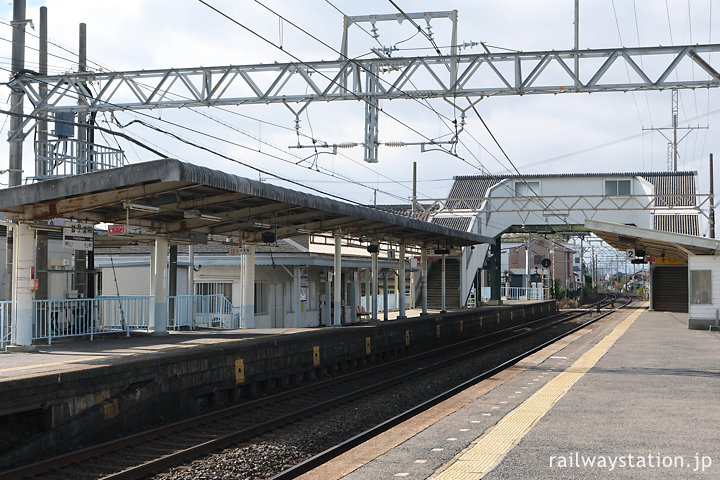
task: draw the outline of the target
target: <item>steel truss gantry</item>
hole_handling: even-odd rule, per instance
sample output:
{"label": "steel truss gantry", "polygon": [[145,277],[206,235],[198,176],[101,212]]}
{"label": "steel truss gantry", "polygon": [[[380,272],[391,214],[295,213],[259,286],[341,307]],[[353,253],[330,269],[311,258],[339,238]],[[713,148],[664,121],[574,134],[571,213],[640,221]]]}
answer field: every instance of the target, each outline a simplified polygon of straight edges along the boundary
{"label": "steel truss gantry", "polygon": [[[477,98],[511,95],[612,92],[647,90],[711,88],[720,86],[720,56],[701,55],[720,51],[720,44],[681,46],[496,53],[305,62],[109,72],[80,72],[49,76],[26,73],[16,77],[9,84],[16,91],[22,90],[34,107],[32,115],[59,111],[89,112],[167,108],[282,103],[304,104],[293,112],[297,115],[312,102],[352,100],[363,101],[376,115],[378,100],[444,98],[459,109],[467,109],[455,102],[460,97]],[[20,127],[9,133],[9,141],[24,136],[23,130],[33,119],[26,116]],[[618,75],[609,74],[610,70],[619,67],[628,82],[617,82]],[[40,85],[47,86],[47,97],[41,94]]]}
{"label": "steel truss gantry", "polygon": [[452,216],[461,215],[465,216],[483,213],[518,213],[520,223],[524,224],[529,215],[533,213],[555,218],[566,218],[578,214],[583,220],[593,219],[599,212],[616,211],[652,211],[658,214],[687,213],[701,215],[707,219],[708,215],[702,207],[710,209],[711,201],[709,194],[682,194],[662,193],[615,196],[599,195],[549,195],[527,196],[497,196],[448,198],[424,200],[424,211],[436,211],[440,214]]}

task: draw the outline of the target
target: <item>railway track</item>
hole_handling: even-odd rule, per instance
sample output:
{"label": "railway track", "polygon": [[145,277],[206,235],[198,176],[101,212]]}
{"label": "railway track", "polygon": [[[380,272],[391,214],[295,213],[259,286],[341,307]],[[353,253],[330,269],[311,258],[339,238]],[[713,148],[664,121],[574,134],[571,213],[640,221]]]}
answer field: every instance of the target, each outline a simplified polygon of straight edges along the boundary
{"label": "railway track", "polygon": [[[562,313],[530,322],[516,327],[419,354],[384,363],[208,414],[57,457],[0,474],[0,480],[33,478],[52,479],[140,479],[234,444],[238,444],[306,418],[386,389],[394,388],[452,364],[571,322],[577,321],[595,308],[569,313]],[[562,335],[485,373],[470,381],[476,383],[565,335]],[[380,425],[376,434],[412,414],[413,409]],[[416,408],[426,408],[452,394],[446,392]],[[364,441],[372,431],[355,437],[355,441]],[[571,329],[573,331],[595,321],[598,317]],[[337,448],[351,448],[352,443]],[[605,299],[604,304],[610,304],[611,299]],[[287,475],[297,475],[291,471]]]}

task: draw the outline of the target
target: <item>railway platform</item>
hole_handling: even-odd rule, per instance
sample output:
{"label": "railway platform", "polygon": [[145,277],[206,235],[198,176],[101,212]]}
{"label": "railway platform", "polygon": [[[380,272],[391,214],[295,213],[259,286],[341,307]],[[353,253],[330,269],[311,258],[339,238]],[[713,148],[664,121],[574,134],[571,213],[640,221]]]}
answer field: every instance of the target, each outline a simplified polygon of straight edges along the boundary
{"label": "railway platform", "polygon": [[406,319],[341,327],[299,329],[207,330],[183,331],[160,336],[142,335],[115,338],[111,337],[38,346],[34,351],[0,354],[0,422],[4,435],[0,448],[0,472],[9,466],[60,453],[58,446],[80,447],[101,442],[118,435],[169,423],[181,418],[214,410],[266,393],[272,393],[289,386],[297,386],[365,365],[450,344],[492,332],[515,328],[531,320],[553,314],[556,309],[555,301],[539,301],[442,313],[436,312],[421,316],[419,311],[409,311]]}
{"label": "railway platform", "polygon": [[523,478],[543,479],[646,478],[718,478],[720,474],[719,432],[720,410],[715,408],[720,390],[720,333],[687,329],[688,314],[649,311],[644,307],[623,311],[538,352],[506,370],[341,455],[334,460],[302,476],[304,480],[338,478],[357,480],[369,478],[392,478],[452,480]]}
{"label": "railway platform", "polygon": [[[223,344],[236,344],[254,339],[270,341],[275,337],[321,330],[327,327],[239,329],[233,330],[217,329],[172,330],[163,336],[148,335],[142,332],[133,332],[129,338],[121,334],[110,336],[98,336],[92,341],[82,338],[71,338],[57,340],[51,345],[37,345],[26,351],[13,351],[4,356],[0,351],[0,383],[11,379],[96,368],[112,364],[121,364],[135,360],[146,359],[154,355],[166,355],[183,350]],[[420,317],[421,309],[407,309],[407,315],[410,319]],[[398,311],[389,312],[389,320],[396,320]],[[438,310],[427,310],[431,314],[438,314]]]}

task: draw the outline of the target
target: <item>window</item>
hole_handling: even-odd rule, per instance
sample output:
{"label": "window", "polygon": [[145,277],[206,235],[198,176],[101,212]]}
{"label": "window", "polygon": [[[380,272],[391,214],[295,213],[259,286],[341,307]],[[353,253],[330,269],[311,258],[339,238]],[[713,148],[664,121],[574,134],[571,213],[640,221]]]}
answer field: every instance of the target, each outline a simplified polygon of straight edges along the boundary
{"label": "window", "polygon": [[525,182],[515,182],[515,196],[524,197],[538,195],[540,194],[540,181],[527,181]]}
{"label": "window", "polygon": [[712,291],[711,270],[694,270],[690,272],[690,301],[694,304],[712,304]]}
{"label": "window", "polygon": [[254,315],[267,315],[269,310],[268,305],[268,283],[264,281],[255,282],[254,287]]}
{"label": "window", "polygon": [[232,304],[232,283],[196,283],[194,287],[195,295],[224,295]]}
{"label": "window", "polygon": [[631,184],[630,180],[605,180],[605,196],[622,196],[631,194]]}

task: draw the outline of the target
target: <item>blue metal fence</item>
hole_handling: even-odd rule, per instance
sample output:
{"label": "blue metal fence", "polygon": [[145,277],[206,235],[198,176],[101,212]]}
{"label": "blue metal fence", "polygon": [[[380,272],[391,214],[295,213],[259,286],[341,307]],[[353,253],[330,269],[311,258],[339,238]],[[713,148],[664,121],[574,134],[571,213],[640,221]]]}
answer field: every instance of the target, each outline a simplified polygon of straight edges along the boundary
{"label": "blue metal fence", "polygon": [[0,301],[0,349],[4,349],[6,344],[9,344],[11,331],[10,328],[10,321],[11,301]]}
{"label": "blue metal fence", "polygon": [[[95,335],[121,332],[128,335],[135,330],[148,330],[152,296],[102,296],[91,299],[60,299],[34,300],[34,317],[33,340],[46,340],[50,345],[55,338],[66,337],[88,336],[92,340]],[[243,328],[241,317],[241,307],[233,306],[224,295],[183,295],[170,297],[169,308],[170,321],[169,328],[177,330],[184,327],[193,329],[198,326],[231,329]],[[0,349],[10,343],[11,333],[11,301],[0,301]]]}
{"label": "blue metal fence", "polygon": [[170,319],[170,328],[177,330],[184,328],[194,329],[199,326],[206,327],[214,327],[230,329],[235,329],[243,327],[240,314],[240,307],[235,307],[222,293],[212,295],[181,295],[169,297]]}
{"label": "blue metal fence", "polygon": [[50,345],[53,338],[80,336],[89,336],[91,341],[95,335],[110,333],[125,332],[128,336],[131,330],[144,329],[148,328],[150,301],[153,297],[143,296],[129,296],[113,297],[109,296],[90,299],[58,299],[34,300],[35,320],[33,340],[47,340]]}
{"label": "blue metal fence", "polygon": [[545,300],[550,298],[549,292],[549,288],[537,287],[538,288],[512,287],[501,286],[501,295],[508,300]]}

